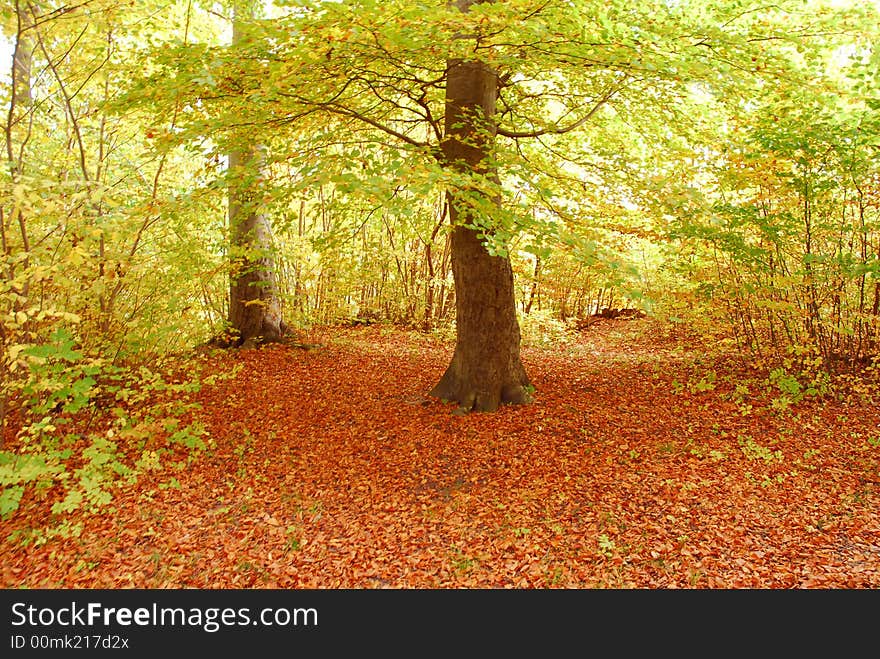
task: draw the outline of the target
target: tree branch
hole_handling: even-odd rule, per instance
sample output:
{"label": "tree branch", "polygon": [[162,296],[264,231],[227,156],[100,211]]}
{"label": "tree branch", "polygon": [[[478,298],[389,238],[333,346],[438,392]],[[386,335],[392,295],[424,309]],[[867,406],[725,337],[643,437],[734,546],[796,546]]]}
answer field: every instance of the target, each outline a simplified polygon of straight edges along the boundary
{"label": "tree branch", "polygon": [[532,131],[510,131],[499,127],[496,131],[498,135],[514,139],[531,138],[549,134],[554,134],[558,135],[567,133],[577,129],[583,125],[592,118],[598,110],[618,92],[622,89],[623,84],[610,90],[603,95],[590,110],[588,113],[570,125],[563,127],[555,127]]}
{"label": "tree branch", "polygon": [[431,146],[428,143],[419,141],[384,124],[369,117],[352,110],[336,105],[322,105],[323,108],[332,113],[358,120],[400,140],[409,145],[421,149]]}

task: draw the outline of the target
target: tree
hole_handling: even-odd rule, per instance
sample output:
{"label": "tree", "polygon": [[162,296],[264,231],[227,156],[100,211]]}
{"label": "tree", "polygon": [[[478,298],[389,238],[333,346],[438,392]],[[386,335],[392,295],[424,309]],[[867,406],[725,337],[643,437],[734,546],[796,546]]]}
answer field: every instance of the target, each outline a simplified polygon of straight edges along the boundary
{"label": "tree", "polygon": [[[21,0],[16,0],[15,6],[16,32],[14,36],[9,107],[4,128],[6,166],[8,170],[10,183],[14,185],[20,184],[23,168],[23,154],[29,134],[23,136],[16,152],[14,129],[16,125],[23,122],[33,100],[31,83],[33,48],[31,33],[33,29],[33,16],[30,8]],[[19,227],[22,250],[25,255],[30,251],[30,241],[28,236],[27,223],[20,207],[13,206],[9,214]],[[0,245],[3,257],[11,256],[12,252],[11,238],[6,234],[7,213],[5,206],[0,204]],[[11,260],[4,268],[4,274],[12,287],[15,270]],[[25,279],[18,291],[23,299],[27,297],[30,281]],[[5,339],[5,333],[0,326],[0,338]],[[25,256],[24,265],[27,269],[28,256]]]}
{"label": "tree", "polygon": [[[456,295],[456,344],[450,364],[430,394],[457,402],[463,410],[493,411],[503,403],[527,403],[530,385],[521,357],[509,239],[530,222],[529,215],[514,218],[505,204],[499,163],[535,170],[519,149],[519,141],[540,138],[552,140],[586,125],[616,96],[627,90],[632,96],[622,99],[622,110],[629,103],[667,105],[662,93],[675,92],[692,79],[717,77],[713,58],[741,57],[739,36],[726,44],[722,28],[696,37],[682,55],[682,35],[700,34],[686,8],[658,20],[654,10],[615,3],[601,9],[586,3],[485,2],[480,0],[459,0],[448,7],[418,7],[421,17],[403,5],[362,1],[316,6],[291,22],[299,50],[279,51],[279,76],[288,78],[292,67],[310,87],[294,84],[276,92],[291,115],[320,111],[335,116],[348,128],[356,122],[392,137],[412,161],[431,153],[443,168],[452,234],[452,265]],[[500,155],[498,137],[509,139],[515,146]],[[655,42],[642,53],[641,40]]]}
{"label": "tree", "polygon": [[[461,408],[468,411],[494,411],[502,403],[525,404],[530,398],[527,388],[530,383],[520,357],[520,329],[517,321],[513,274],[509,255],[489,254],[483,233],[492,233],[491,218],[480,217],[476,208],[486,208],[484,204],[474,204],[468,192],[452,189],[448,193],[449,216],[452,226],[452,266],[456,295],[456,342],[452,360],[440,381],[431,391],[431,395],[458,402]],[[467,60],[456,58],[448,62],[445,95],[446,103],[442,157],[445,166],[481,176],[497,183],[494,149],[497,130],[495,115],[498,92],[498,73],[486,63],[477,59]],[[456,0],[460,11],[467,11],[477,0]],[[499,206],[499,197],[489,200],[489,206]]]}
{"label": "tree", "polygon": [[[259,186],[261,173],[265,167],[263,148],[251,141],[250,137],[238,136],[235,147],[229,154],[229,202],[228,213],[231,262],[229,304],[229,325],[234,335],[235,344],[250,347],[260,343],[280,341],[285,331],[275,277],[271,238],[271,228],[268,217],[260,211]],[[253,16],[253,8],[249,2],[235,2],[233,21],[233,48],[240,46],[247,37],[246,20]]]}

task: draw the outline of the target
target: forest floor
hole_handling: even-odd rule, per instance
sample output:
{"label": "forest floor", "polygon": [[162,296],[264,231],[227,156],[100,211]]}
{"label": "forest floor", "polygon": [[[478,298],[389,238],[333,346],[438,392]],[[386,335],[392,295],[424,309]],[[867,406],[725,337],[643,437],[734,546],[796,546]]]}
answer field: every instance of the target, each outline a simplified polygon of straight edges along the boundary
{"label": "forest floor", "polygon": [[24,546],[7,539],[11,532],[46,522],[38,502],[28,501],[0,527],[0,574],[4,588],[639,588],[878,588],[880,583],[880,412],[870,401],[852,397],[810,397],[787,407],[780,392],[731,360],[712,357],[706,343],[645,319],[598,322],[562,345],[524,347],[524,362],[536,389],[534,403],[489,414],[455,415],[455,406],[424,396],[442,373],[452,352],[450,342],[384,326],[326,330],[308,339],[321,345],[311,351],[284,345],[193,357],[205,378],[192,415],[208,429],[208,448],[179,471],[158,472],[117,493],[108,511],[84,518],[80,536]]}

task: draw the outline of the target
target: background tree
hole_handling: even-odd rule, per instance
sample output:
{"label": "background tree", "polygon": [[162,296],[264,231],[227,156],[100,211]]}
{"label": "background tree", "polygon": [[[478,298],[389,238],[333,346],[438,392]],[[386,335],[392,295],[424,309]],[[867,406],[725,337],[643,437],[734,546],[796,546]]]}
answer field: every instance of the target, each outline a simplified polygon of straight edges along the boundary
{"label": "background tree", "polygon": [[[238,135],[229,156],[229,225],[231,266],[229,304],[229,325],[236,345],[253,346],[259,343],[279,341],[285,332],[276,282],[270,219],[261,211],[262,203],[260,185],[266,166],[263,146],[257,144],[250,135]],[[232,23],[232,49],[244,49],[248,47],[249,35],[248,21],[254,17],[253,3],[241,1],[234,3]]]}

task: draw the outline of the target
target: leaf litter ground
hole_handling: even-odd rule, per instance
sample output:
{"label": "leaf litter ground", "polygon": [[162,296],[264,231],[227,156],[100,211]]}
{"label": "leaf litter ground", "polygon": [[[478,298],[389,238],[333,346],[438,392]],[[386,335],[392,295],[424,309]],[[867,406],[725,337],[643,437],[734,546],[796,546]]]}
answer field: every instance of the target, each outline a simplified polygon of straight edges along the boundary
{"label": "leaf litter ground", "polygon": [[[525,347],[524,362],[536,388],[535,403],[490,414],[455,415],[454,406],[424,396],[448,364],[450,343],[381,326],[325,330],[313,351],[283,345],[200,357],[203,373],[235,373],[202,388],[194,416],[208,427],[210,448],[184,470],[139,481],[136,488],[117,493],[109,512],[85,518],[81,536],[24,547],[4,539],[1,562],[3,587],[106,588],[870,588],[880,587],[880,413],[869,401],[808,399],[786,410],[775,409],[767,388],[734,389],[749,376],[729,362],[711,360],[704,344],[644,320],[599,322],[570,342],[548,348]],[[32,502],[3,524],[3,534],[45,522]]]}

